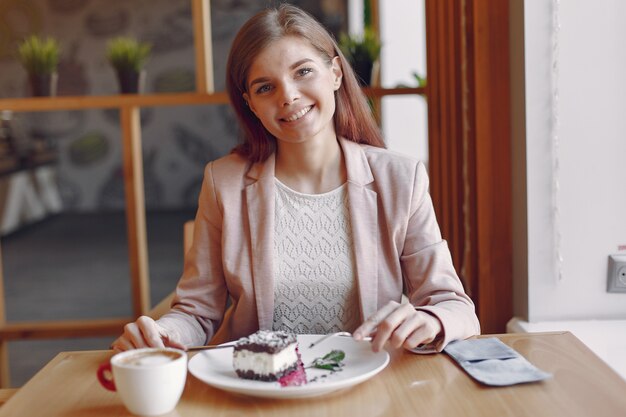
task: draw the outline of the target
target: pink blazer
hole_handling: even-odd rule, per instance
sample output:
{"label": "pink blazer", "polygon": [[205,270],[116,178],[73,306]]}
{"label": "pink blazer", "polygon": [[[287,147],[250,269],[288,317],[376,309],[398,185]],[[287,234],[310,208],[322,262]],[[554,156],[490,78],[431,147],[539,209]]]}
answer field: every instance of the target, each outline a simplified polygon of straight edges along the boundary
{"label": "pink blazer", "polygon": [[[403,291],[415,307],[439,317],[444,329],[444,339],[436,346],[439,351],[451,340],[462,339],[480,333],[479,324],[472,301],[466,294],[453,266],[447,243],[442,239],[428,191],[428,176],[422,163],[384,149],[362,145],[340,139],[347,170],[348,196],[360,305],[361,319],[367,318],[391,300],[400,302]],[[238,155],[232,154],[207,164],[195,223],[193,245],[186,255],[183,273],[177,287],[171,311],[158,320],[160,325],[178,333],[185,345],[226,342],[247,335],[259,329],[270,329],[273,321],[274,296],[273,279],[274,187],[275,160],[273,155],[264,162],[252,164]],[[232,300],[230,308],[224,312],[229,294]]]}

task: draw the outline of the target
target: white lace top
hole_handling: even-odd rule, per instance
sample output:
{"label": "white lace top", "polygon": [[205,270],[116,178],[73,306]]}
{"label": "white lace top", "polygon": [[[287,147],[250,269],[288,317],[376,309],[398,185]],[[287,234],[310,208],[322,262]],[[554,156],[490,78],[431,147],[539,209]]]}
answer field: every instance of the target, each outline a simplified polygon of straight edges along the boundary
{"label": "white lace top", "polygon": [[300,334],[307,333],[320,334],[338,331],[352,331],[359,325],[359,305],[355,274],[352,235],[349,215],[346,185],[322,194],[303,194],[289,188],[276,179],[274,264],[275,268],[273,330],[283,330]]}

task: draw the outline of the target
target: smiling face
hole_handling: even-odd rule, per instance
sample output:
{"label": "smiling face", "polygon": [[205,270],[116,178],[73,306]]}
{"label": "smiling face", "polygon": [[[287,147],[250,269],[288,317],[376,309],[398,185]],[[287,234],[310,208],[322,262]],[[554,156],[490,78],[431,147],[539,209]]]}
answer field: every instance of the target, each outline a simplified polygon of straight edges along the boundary
{"label": "smiling face", "polygon": [[279,147],[284,143],[301,143],[312,140],[335,140],[334,120],[335,102],[334,92],[341,86],[342,72],[337,56],[329,63],[304,39],[292,36],[287,36],[273,42],[258,54],[250,68],[247,81],[247,92],[243,95],[251,110],[271,134],[277,138]]}

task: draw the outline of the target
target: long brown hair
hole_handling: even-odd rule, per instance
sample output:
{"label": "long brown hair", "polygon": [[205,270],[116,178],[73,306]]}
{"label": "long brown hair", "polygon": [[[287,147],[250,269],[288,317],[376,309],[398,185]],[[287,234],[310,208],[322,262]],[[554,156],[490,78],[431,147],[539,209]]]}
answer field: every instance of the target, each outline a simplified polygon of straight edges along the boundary
{"label": "long brown hair", "polygon": [[246,104],[243,95],[247,90],[247,79],[251,65],[260,52],[273,42],[287,36],[296,36],[306,39],[329,65],[334,57],[338,55],[343,73],[342,85],[336,93],[336,108],[334,120],[336,134],[355,142],[381,147],[385,147],[381,132],[374,119],[366,98],[357,81],[353,70],[333,38],[319,22],[302,10],[292,5],[283,4],[276,8],[270,8],[258,13],[244,24],[234,39],[227,62],[226,86],[231,103],[244,130],[244,143],[232,150],[253,162],[263,161],[275,151],[276,139],[263,126]]}

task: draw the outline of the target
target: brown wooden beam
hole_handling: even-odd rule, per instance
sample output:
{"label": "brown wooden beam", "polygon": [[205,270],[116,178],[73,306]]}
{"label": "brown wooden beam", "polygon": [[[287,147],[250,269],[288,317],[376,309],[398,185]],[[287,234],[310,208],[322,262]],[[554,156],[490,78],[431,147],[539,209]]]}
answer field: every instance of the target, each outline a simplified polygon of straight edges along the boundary
{"label": "brown wooden beam", "polygon": [[[462,65],[460,42],[460,2],[456,0],[426,1],[427,65],[427,80],[429,152],[429,172],[431,179],[431,193],[442,235],[448,242],[457,270],[461,267],[465,237],[464,232],[462,158],[463,141],[462,82],[460,69]],[[461,276],[465,281],[469,276]]]}
{"label": "brown wooden beam", "polygon": [[371,87],[364,87],[363,90],[364,94],[370,97],[380,97],[392,95],[426,95],[426,88],[422,87],[409,87],[393,88]]}
{"label": "brown wooden beam", "polygon": [[478,312],[484,332],[505,331],[506,324],[513,314],[512,281],[512,244],[511,137],[509,45],[509,2],[493,0],[474,0],[473,5],[473,19],[474,71],[476,150],[475,164],[476,186],[476,206],[479,303]]}
{"label": "brown wooden beam", "polygon": [[190,105],[217,104],[229,104],[227,93],[223,92],[208,94],[193,93],[167,93],[136,95],[131,94],[103,96],[71,96],[24,98],[10,98],[0,99],[0,110],[23,111],[48,111],[81,110],[105,108],[119,108],[132,106],[141,107]]}
{"label": "brown wooden beam", "polygon": [[4,341],[11,340],[38,339],[63,338],[92,337],[100,336],[117,335],[122,333],[124,325],[133,320],[130,318],[117,318],[115,319],[96,319],[74,320],[42,321],[36,321],[7,323],[0,327],[0,340]]}
{"label": "brown wooden beam", "polygon": [[120,110],[122,131],[124,180],[128,244],[133,308],[133,312],[136,317],[147,313],[151,306],[150,299],[147,236],[145,212],[144,183],[140,120],[140,109],[136,107],[125,107]]}
{"label": "brown wooden beam", "polygon": [[214,90],[214,79],[212,45],[210,4],[210,0],[192,0],[192,9],[194,33],[194,46],[196,70],[196,91],[199,93],[212,93]]}
{"label": "brown wooden beam", "polygon": [[[104,96],[76,96],[17,98],[0,98],[0,110],[23,111],[54,111],[77,110],[131,107],[159,107],[214,104],[228,104],[229,100],[226,92],[219,92],[210,94],[194,93],[167,93],[135,95],[131,94]],[[392,88],[371,87],[362,89],[367,96],[378,97],[390,95],[426,95],[426,89],[422,87]]]}

